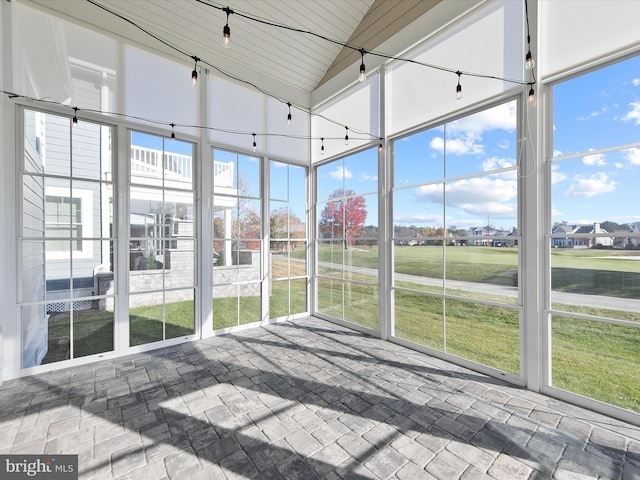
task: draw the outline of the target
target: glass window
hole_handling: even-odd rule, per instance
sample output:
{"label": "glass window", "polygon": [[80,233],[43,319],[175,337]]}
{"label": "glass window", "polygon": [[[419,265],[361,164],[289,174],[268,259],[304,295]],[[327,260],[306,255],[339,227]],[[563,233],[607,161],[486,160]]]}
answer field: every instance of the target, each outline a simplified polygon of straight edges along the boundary
{"label": "glass window", "polygon": [[131,132],[131,162],[129,200],[129,329],[131,346],[191,335],[195,330],[195,221],[193,175],[193,144],[187,143],[139,132]]}
{"label": "glass window", "polygon": [[213,303],[213,329],[219,329],[262,321],[262,235],[261,162],[260,158],[222,150],[214,149],[213,183],[213,287],[212,291]]}
{"label": "glass window", "polygon": [[548,288],[551,311],[551,385],[626,409],[640,412],[637,372],[640,331],[640,221],[634,201],[640,176],[640,105],[637,100],[640,90],[636,79],[640,57],[634,57],[553,85],[553,156],[546,164],[550,180],[551,219],[547,226],[547,246],[550,267]]}
{"label": "glass window", "polygon": [[306,213],[307,208],[306,175],[306,168],[270,160],[270,216],[269,220],[270,252],[270,318],[280,318],[307,312],[307,268],[306,264],[307,254]]}
{"label": "glass window", "polygon": [[[394,154],[393,221],[393,284],[395,336],[516,375],[520,375],[519,320],[519,262],[517,146],[517,104],[514,100],[397,140],[392,145]],[[480,336],[487,342],[478,342]]]}
{"label": "glass window", "polygon": [[22,235],[20,239],[22,280],[19,291],[19,302],[22,330],[22,367],[26,368],[105,352],[113,350],[115,290],[114,286],[113,187],[111,180],[111,127],[81,121],[74,128],[70,118],[29,110],[24,111],[25,133],[22,174]]}
{"label": "glass window", "polygon": [[378,158],[377,147],[317,167],[318,200],[317,205],[317,278],[318,312],[376,330],[378,326],[378,247],[379,243],[377,201],[377,172]]}

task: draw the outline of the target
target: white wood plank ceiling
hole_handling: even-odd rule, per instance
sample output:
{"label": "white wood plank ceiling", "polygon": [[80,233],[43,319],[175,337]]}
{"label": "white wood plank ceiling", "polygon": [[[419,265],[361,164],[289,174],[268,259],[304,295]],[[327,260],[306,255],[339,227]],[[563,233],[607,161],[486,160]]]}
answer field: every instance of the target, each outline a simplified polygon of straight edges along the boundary
{"label": "white wood plank ceiling", "polygon": [[[226,3],[207,0],[17,0],[17,1],[69,19],[88,24],[94,29],[140,43],[150,49],[179,58],[184,64],[193,65],[188,56],[196,56],[235,77],[252,83],[271,93],[301,105],[308,104],[310,94],[320,85],[347,68],[352,68],[356,79],[361,58],[359,52],[339,45],[343,43],[372,50],[443,0],[230,0]],[[149,31],[189,55],[180,54],[135,27],[125,20],[104,10],[93,3],[101,5]],[[319,34],[337,42],[331,42],[316,36],[275,27],[244,18],[243,15]],[[229,7],[235,12],[228,17],[231,30],[231,48],[224,48],[222,44],[222,31],[227,19],[222,7]]]}

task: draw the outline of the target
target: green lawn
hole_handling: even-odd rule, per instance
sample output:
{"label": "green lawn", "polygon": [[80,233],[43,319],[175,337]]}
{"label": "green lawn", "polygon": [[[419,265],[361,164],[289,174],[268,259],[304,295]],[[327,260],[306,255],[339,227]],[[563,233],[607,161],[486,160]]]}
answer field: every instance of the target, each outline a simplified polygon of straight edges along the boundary
{"label": "green lawn", "polygon": [[[512,299],[489,295],[488,299],[505,303],[503,307],[438,297],[407,291],[395,290],[395,333],[397,337],[518,375],[520,371],[519,318]],[[552,385],[634,411],[640,411],[640,329],[557,315],[552,320]],[[640,261],[623,258],[630,252],[557,249],[552,252],[554,290],[632,298],[640,298]],[[319,312],[378,330],[379,295],[376,277],[363,277],[370,285],[323,278],[318,280]],[[161,306],[132,308],[130,312],[131,346],[194,333],[193,301],[168,303],[164,312]],[[486,283],[514,269],[517,264],[517,248],[446,247],[446,277]],[[305,275],[303,264],[289,263],[284,256],[274,262],[274,278],[284,279],[271,282],[270,303],[271,319],[306,311],[307,305],[305,278],[288,280],[289,275]],[[113,312],[90,310],[74,312],[74,358],[113,350]],[[259,321],[261,304],[259,295],[213,299],[214,328],[218,329]],[[439,247],[403,247],[395,249],[396,271],[422,275],[434,274],[442,264],[443,250]],[[51,314],[49,325],[49,351],[44,363],[70,358],[70,322],[68,313]],[[553,305],[558,310],[630,321],[640,321],[639,313],[587,307],[582,305]],[[350,264],[377,268],[377,248],[354,248],[349,254]],[[321,262],[338,253],[319,251]],[[410,288],[416,287],[410,282],[397,282],[397,286]],[[464,297],[464,291],[447,291]],[[435,286],[431,293],[442,293]]]}
{"label": "green lawn", "polygon": [[[520,340],[518,310],[508,307],[514,299],[488,294],[472,294],[473,297],[506,303],[504,308],[469,302],[395,290],[395,333],[398,337],[508,372],[520,375]],[[572,318],[567,316],[554,316],[552,328],[552,373],[554,386],[624,408],[640,412],[640,329]],[[599,294],[624,298],[640,298],[640,262],[626,257],[638,252],[606,250],[552,250],[553,290],[587,294]],[[446,247],[446,274],[449,279],[488,283],[510,274],[517,265],[517,248]],[[442,247],[401,247],[394,250],[395,271],[434,278],[442,278],[444,252]],[[376,301],[358,303],[356,319],[349,319],[342,310],[342,280],[319,279],[319,310],[326,314],[376,328],[378,305]],[[572,305],[555,304],[554,308],[564,311],[631,321],[640,321],[640,313]],[[349,264],[376,267],[377,250],[353,248]],[[443,287],[418,285],[407,280],[396,282],[396,286],[440,294]],[[320,262],[340,257],[333,248],[319,251]],[[449,295],[470,296],[464,292],[448,290]],[[349,302],[345,288],[345,305]],[[376,277],[369,277],[372,283],[376,283]]]}

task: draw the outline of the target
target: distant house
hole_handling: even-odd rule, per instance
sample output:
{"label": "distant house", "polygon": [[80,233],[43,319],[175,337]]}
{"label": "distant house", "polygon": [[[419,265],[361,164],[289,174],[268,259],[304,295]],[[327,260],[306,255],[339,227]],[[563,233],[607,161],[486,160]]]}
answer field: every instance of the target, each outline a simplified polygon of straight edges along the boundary
{"label": "distant house", "polygon": [[552,238],[552,248],[582,248],[613,247],[614,238],[610,236],[599,236],[610,233],[601,227],[599,221],[592,224],[580,224],[570,225],[565,223],[553,225],[552,235],[567,235],[563,237],[556,237]]}
{"label": "distant house", "polygon": [[515,228],[508,230],[502,227],[497,228],[487,225],[488,226],[475,227],[471,227],[468,229],[469,241],[471,245],[480,246],[512,246],[517,245],[517,240],[510,238],[501,238],[504,237],[512,237],[517,234],[517,229]]}

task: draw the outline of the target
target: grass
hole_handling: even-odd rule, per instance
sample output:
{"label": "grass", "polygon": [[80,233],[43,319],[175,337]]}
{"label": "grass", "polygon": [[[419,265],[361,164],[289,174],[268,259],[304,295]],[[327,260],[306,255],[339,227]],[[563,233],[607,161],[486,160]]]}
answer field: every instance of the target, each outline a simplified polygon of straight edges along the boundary
{"label": "grass", "polygon": [[[395,336],[517,375],[520,374],[519,310],[507,307],[513,300],[496,295],[447,290],[449,294],[479,298],[505,303],[505,308],[475,303],[396,290],[395,294]],[[574,318],[567,316],[554,316],[552,326],[552,365],[553,385],[569,391],[638,412],[640,408],[640,329]],[[563,250],[552,251],[553,290],[587,294],[599,294],[622,298],[640,298],[640,262],[624,258],[638,252],[613,251]],[[517,266],[517,248],[453,247],[446,250],[446,278],[490,283],[498,276],[507,274]],[[394,250],[395,271],[442,278],[442,247],[402,247]],[[318,279],[320,311],[328,315],[349,320],[342,310],[342,280]],[[640,321],[640,313],[573,305],[553,304],[556,310],[630,321]],[[378,315],[377,302],[359,304],[356,323],[372,326]],[[441,294],[443,287],[419,285],[408,281],[398,281],[395,286]],[[360,251],[354,248],[352,264],[365,264],[368,256],[377,257],[374,249]],[[319,251],[321,261],[326,257]]]}
{"label": "grass", "polygon": [[640,331],[636,328],[586,320],[563,316],[554,316],[552,320],[552,384],[563,389],[640,413]]}
{"label": "grass", "polygon": [[[395,336],[517,375],[520,373],[519,311],[509,306],[514,300],[489,294],[472,294],[473,296],[504,303],[503,307],[432,296],[395,289]],[[640,329],[555,314],[552,320],[552,381],[554,386],[640,413]],[[552,250],[553,290],[634,298],[639,298],[640,261],[624,260],[626,251]],[[341,279],[318,278],[318,310],[324,314],[378,330],[379,297],[376,277],[363,277],[370,285],[345,282]],[[488,282],[517,266],[517,248],[451,247],[446,252],[446,278]],[[305,275],[304,264],[287,261],[287,256],[273,256],[270,300],[271,319],[307,311],[306,278],[289,278]],[[74,312],[74,358],[113,350],[113,312],[90,310]],[[214,328],[219,329],[258,321],[261,317],[261,301],[259,295],[213,299]],[[439,261],[442,266],[442,247],[403,247],[395,250],[396,271],[436,275]],[[131,344],[137,345],[163,339],[163,306],[134,308],[130,310]],[[194,322],[193,301],[166,304],[164,338],[171,338],[192,334]],[[49,352],[44,362],[59,361],[69,357],[70,322],[67,314],[52,314],[49,323]],[[640,321],[639,313],[571,305],[553,304],[556,310],[631,321]],[[377,252],[375,248],[352,249],[350,265],[377,267]],[[416,283],[397,281],[396,286],[416,289]],[[467,296],[464,291],[448,291],[450,295]],[[436,293],[442,293],[442,288],[421,286],[422,291],[430,287]]]}

